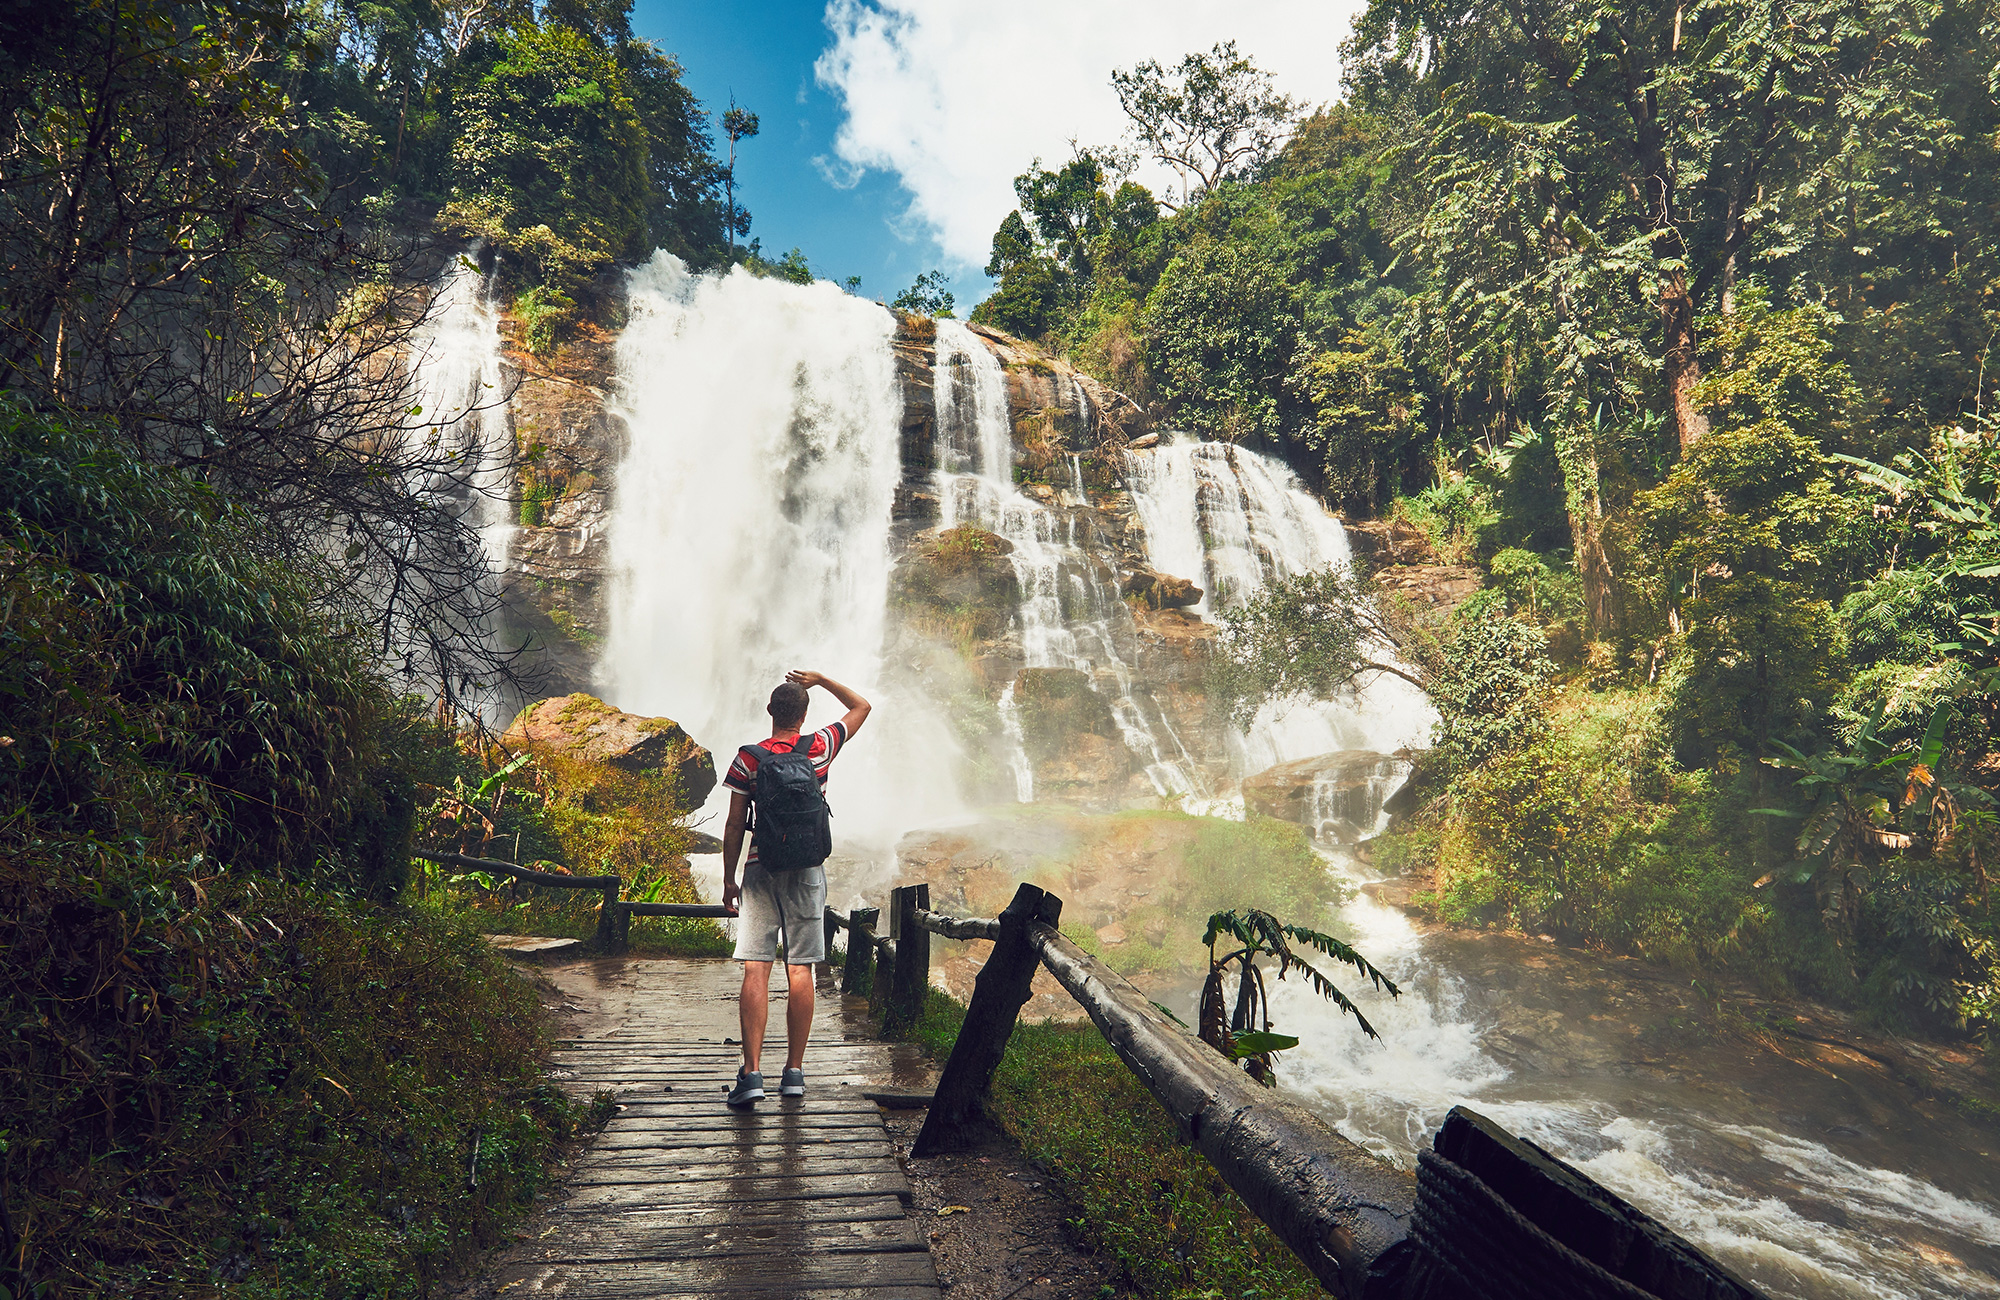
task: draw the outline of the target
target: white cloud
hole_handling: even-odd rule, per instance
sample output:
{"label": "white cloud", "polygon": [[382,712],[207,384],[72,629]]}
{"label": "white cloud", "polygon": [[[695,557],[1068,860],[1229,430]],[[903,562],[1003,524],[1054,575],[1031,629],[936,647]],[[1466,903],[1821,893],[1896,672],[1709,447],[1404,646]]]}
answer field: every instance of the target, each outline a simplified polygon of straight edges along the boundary
{"label": "white cloud", "polygon": [[[968,267],[985,263],[992,231],[1014,203],[1010,180],[1038,156],[1051,163],[1068,158],[1072,138],[1085,145],[1115,143],[1126,126],[1109,81],[1111,72],[1151,57],[1171,66],[1183,55],[1232,38],[1293,97],[1315,104],[1333,100],[1339,88],[1338,48],[1362,0],[1261,0],[1255,3],[1178,0],[830,0],[825,18],[834,40],[815,65],[818,78],[841,102],[845,112],[834,150],[851,167],[891,171],[912,196],[908,217],[934,235],[947,256]],[[1142,172],[1139,179],[1156,184],[1162,178]]]}

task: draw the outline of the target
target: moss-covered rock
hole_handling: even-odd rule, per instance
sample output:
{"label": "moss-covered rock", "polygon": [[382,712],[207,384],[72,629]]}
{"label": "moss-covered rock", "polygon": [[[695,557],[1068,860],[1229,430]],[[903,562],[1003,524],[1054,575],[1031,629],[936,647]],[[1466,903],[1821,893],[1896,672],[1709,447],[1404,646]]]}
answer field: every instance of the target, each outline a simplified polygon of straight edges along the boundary
{"label": "moss-covered rock", "polygon": [[593,696],[581,693],[541,700],[523,710],[503,737],[504,743],[575,761],[599,763],[630,772],[657,771],[674,779],[682,806],[689,809],[700,807],[717,782],[713,756],[671,719],[642,717],[622,712]]}
{"label": "moss-covered rock", "polygon": [[921,629],[963,646],[1002,635],[1019,600],[1019,582],[1011,560],[1012,544],[1005,539],[972,525],[922,533],[912,541],[892,576],[892,600],[906,620]]}

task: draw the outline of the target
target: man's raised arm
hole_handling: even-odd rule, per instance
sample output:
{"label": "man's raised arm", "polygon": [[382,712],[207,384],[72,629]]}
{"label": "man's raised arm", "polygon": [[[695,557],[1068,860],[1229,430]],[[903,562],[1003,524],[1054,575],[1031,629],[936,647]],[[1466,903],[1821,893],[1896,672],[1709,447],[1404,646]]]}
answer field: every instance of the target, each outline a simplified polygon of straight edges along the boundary
{"label": "man's raised arm", "polygon": [[823,686],[847,711],[841,720],[847,737],[851,739],[868,717],[872,707],[868,701],[851,689],[817,672],[805,670],[794,670],[787,674],[787,680],[804,687]]}

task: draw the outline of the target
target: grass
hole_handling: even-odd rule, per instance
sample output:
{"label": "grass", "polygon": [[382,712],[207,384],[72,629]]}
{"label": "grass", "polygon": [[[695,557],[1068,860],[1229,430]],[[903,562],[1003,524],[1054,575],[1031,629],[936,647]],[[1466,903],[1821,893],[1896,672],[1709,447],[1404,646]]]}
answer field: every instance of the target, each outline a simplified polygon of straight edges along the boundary
{"label": "grass", "polygon": [[[1325,1295],[1311,1273],[1242,1202],[1201,1155],[1179,1140],[1172,1117],[1144,1090],[1091,1024],[1018,1024],[993,1082],[989,1114],[1049,1176],[1071,1206],[1070,1227],[1084,1246],[1115,1259],[1141,1294],[1161,1300],[1203,1300],[1222,1297],[1264,1300]],[[950,1053],[966,1009],[942,991],[933,988],[911,1036],[941,1061]]]}

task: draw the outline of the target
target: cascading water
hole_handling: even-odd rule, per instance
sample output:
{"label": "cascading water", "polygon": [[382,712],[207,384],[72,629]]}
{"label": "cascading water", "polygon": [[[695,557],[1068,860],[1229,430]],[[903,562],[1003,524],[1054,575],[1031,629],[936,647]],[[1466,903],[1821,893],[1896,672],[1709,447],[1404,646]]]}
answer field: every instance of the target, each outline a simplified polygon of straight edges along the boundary
{"label": "cascading water", "polygon": [[[1148,778],[1160,796],[1193,794],[1200,788],[1196,767],[1160,711],[1135,695],[1130,646],[1134,643],[1131,616],[1120,598],[1114,569],[1091,552],[1077,516],[1045,506],[1020,493],[1013,481],[1012,434],[1004,373],[997,357],[962,322],[936,321],[935,397],[939,495],[943,527],[973,523],[1007,540],[1021,596],[1016,611],[1022,661],[1026,667],[1083,670],[1108,699],[1124,744],[1144,761]],[[1033,799],[1032,771],[1020,746],[1018,712],[1010,686],[1001,700],[1002,720],[1017,751],[1011,760],[1021,801]],[[1078,506],[1084,503],[1080,467],[1072,465]]]}
{"label": "cascading water", "polygon": [[[1205,593],[1195,612],[1210,615],[1242,604],[1269,582],[1349,562],[1349,548],[1343,528],[1282,463],[1229,444],[1180,440],[1126,455],[1126,477],[1145,537],[1148,562],[1158,571],[1194,581]],[[1376,679],[1349,700],[1339,702],[1271,701],[1261,709],[1244,739],[1239,771],[1248,773],[1307,756],[1354,748],[1385,752],[1427,745],[1435,716],[1422,692],[1398,678]]]}
{"label": "cascading water", "polygon": [[[765,700],[789,668],[817,669],[858,689],[879,706],[867,730],[836,764],[829,788],[838,851],[868,868],[838,872],[839,887],[873,898],[893,867],[894,844],[906,828],[950,817],[958,802],[951,773],[958,747],[925,701],[885,672],[882,650],[890,566],[890,509],[898,477],[901,400],[889,343],[894,325],[890,313],[826,284],[798,286],[737,271],[722,277],[695,275],[662,252],[628,276],[629,322],[617,345],[616,410],[631,431],[608,536],[614,569],[615,612],[600,667],[619,708],[677,719],[725,764],[737,747],[770,734]],[[824,693],[816,693],[808,725],[822,725],[834,715]],[[719,783],[706,811],[716,823],[728,800]]]}

